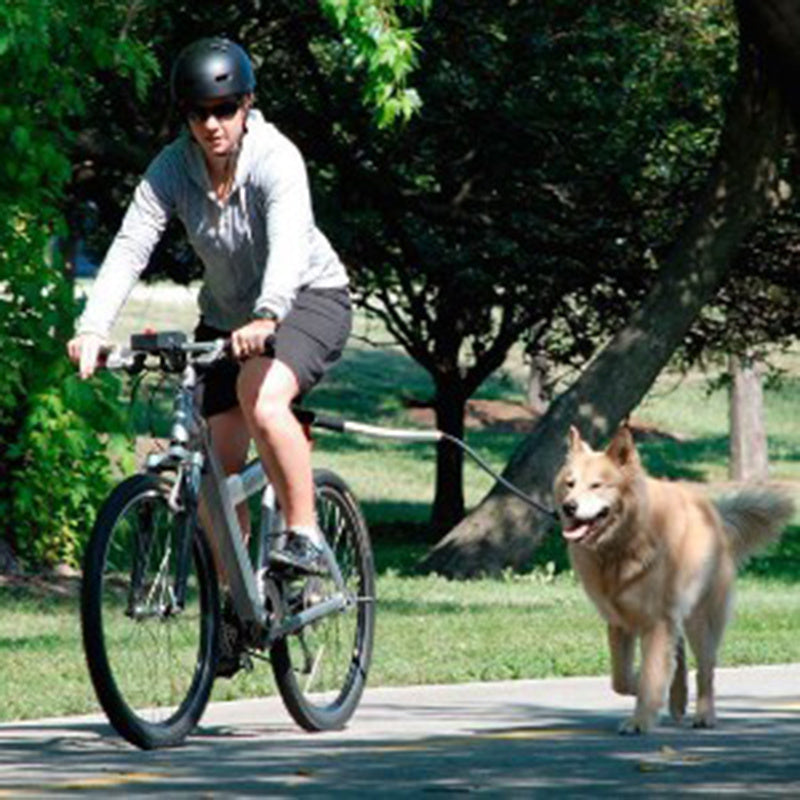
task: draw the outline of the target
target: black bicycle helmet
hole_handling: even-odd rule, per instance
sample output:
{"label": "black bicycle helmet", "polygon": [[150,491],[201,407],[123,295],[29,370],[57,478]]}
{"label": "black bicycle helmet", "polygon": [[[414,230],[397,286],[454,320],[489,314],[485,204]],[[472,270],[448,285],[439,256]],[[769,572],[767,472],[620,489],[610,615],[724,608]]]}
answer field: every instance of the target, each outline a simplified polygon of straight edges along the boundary
{"label": "black bicycle helmet", "polygon": [[198,40],[185,47],[178,56],[173,66],[171,76],[171,90],[173,103],[180,107],[195,103],[233,95],[251,94],[255,87],[255,78],[251,62],[243,48],[226,38],[213,37]]}

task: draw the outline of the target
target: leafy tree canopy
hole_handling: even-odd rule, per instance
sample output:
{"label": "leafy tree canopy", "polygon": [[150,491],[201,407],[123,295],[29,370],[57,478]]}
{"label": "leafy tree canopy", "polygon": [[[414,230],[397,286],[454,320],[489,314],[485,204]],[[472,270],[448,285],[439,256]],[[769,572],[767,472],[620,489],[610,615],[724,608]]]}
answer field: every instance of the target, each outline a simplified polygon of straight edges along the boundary
{"label": "leafy tree canopy", "polygon": [[[165,9],[125,0],[12,0],[0,6],[0,66],[7,79],[0,87],[0,136],[6,145],[0,171],[0,374],[0,512],[6,524],[1,541],[31,562],[75,561],[104,489],[108,466],[103,446],[87,422],[92,410],[107,419],[113,407],[90,386],[78,385],[65,359],[64,344],[71,333],[75,307],[72,284],[60,261],[76,237],[93,235],[80,224],[86,201],[98,202],[101,225],[94,235],[106,237],[138,174],[157,143],[171,134],[164,76],[177,48],[192,38],[217,32],[220,18],[241,22],[240,39],[256,23],[261,3],[231,3],[227,17],[218,3],[207,7],[205,18],[194,18],[182,2]],[[296,21],[289,8],[316,15],[322,24],[322,6],[335,25],[325,24],[328,38],[340,29],[343,65],[359,79],[365,100],[382,126],[410,116],[419,101],[405,83],[415,59],[411,32],[403,27],[394,4],[384,0],[326,1],[321,5],[275,3],[290,23]],[[396,5],[406,11],[425,11],[426,0],[405,0]]]}
{"label": "leafy tree canopy", "polygon": [[69,148],[97,81],[97,71],[112,68],[127,76],[142,93],[156,65],[143,46],[126,36],[126,6],[117,2],[82,3],[71,0],[16,0],[0,5],[0,66],[7,79],[0,84],[0,137],[6,144],[0,171],[0,385],[0,511],[5,523],[5,537],[20,554],[35,562],[75,558],[78,537],[87,527],[95,492],[102,491],[105,460],[99,443],[73,411],[77,401],[64,382],[66,374],[64,344],[71,327],[74,305],[71,286],[59,264],[53,241],[65,231],[61,214],[63,191],[73,172]]}
{"label": "leafy tree canopy", "polygon": [[[551,0],[541,3],[454,0],[445,4],[324,1],[320,3],[225,3],[196,8],[173,2],[157,17],[143,13],[137,21],[141,38],[152,39],[161,64],[168,64],[181,45],[198,36],[224,32],[246,43],[258,65],[258,105],[300,145],[310,162],[318,217],[352,268],[362,304],[383,316],[393,334],[434,378],[439,425],[458,435],[463,403],[504,360],[511,345],[526,335],[532,348],[559,362],[580,366],[642,297],[710,162],[734,65],[736,34],[729,8],[711,0],[648,0],[642,3]],[[99,133],[85,136],[81,159],[93,163],[94,179],[82,184],[95,197],[125,189],[172,130],[165,103],[152,102],[134,114],[129,92],[109,90],[98,95]],[[415,59],[414,85],[425,102],[399,130],[374,125],[363,98],[388,99],[382,122],[406,119],[416,105],[416,95],[407,93],[406,76]],[[132,143],[139,168],[102,146],[108,140]],[[460,486],[458,459],[440,474],[439,486]],[[426,11],[413,47],[404,21]],[[460,514],[458,493],[443,502]],[[331,36],[330,19],[342,30],[341,40]],[[118,201],[103,206],[118,214]],[[141,127],[129,131],[132,117]]]}
{"label": "leafy tree canopy", "polygon": [[353,67],[366,73],[362,96],[366,106],[374,109],[376,121],[379,127],[386,128],[401,120],[407,122],[422,105],[418,92],[408,86],[408,78],[417,62],[416,30],[404,26],[398,15],[399,8],[428,14],[433,0],[401,0],[397,3],[385,0],[320,0],[321,8],[335,23],[342,35],[341,47],[346,52]]}

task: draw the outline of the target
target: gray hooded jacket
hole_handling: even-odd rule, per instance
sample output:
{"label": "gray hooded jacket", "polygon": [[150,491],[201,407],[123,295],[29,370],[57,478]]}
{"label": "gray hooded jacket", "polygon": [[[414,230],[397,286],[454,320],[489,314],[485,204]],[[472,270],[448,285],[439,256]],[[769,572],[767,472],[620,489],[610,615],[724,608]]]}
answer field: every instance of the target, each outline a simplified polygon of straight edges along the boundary
{"label": "gray hooded jacket", "polygon": [[224,202],[218,199],[210,183],[202,152],[186,130],[154,159],[137,187],[122,224],[104,260],[77,328],[79,333],[91,332],[107,336],[124,302],[146,265],[171,216],[175,215],[183,222],[189,241],[205,267],[199,302],[201,315],[208,325],[230,331],[246,323],[255,311],[270,310],[281,319],[289,311],[299,288],[337,288],[347,286],[346,271],[331,245],[315,225],[304,161],[297,148],[256,110],[250,111],[238,159],[232,192]]}

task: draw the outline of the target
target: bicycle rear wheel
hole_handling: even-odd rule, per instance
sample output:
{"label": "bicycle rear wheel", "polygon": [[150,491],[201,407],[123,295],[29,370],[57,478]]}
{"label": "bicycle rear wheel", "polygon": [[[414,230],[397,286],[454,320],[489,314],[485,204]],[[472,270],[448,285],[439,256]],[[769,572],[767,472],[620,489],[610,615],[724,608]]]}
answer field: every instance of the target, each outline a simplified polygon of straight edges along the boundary
{"label": "bicycle rear wheel", "polygon": [[117,486],[101,508],[86,551],[81,602],[81,615],[84,647],[91,678],[100,703],[117,732],[139,748],[148,749],[177,745],[194,728],[206,705],[213,685],[219,609],[216,577],[205,536],[198,527],[194,536],[184,609],[178,609],[175,598],[176,561],[186,526],[185,520],[170,508],[163,483],[151,475],[135,475]]}
{"label": "bicycle rear wheel", "polygon": [[[319,526],[333,550],[347,588],[358,601],[346,612],[335,612],[276,642],[271,649],[271,661],[276,682],[287,709],[298,724],[309,732],[342,728],[355,711],[364,688],[371,659],[374,632],[375,596],[373,556],[367,527],[357,502],[342,479],[328,470],[316,470],[314,475]],[[333,594],[336,590],[333,580],[326,576],[306,578],[284,587],[290,612],[295,612]]]}

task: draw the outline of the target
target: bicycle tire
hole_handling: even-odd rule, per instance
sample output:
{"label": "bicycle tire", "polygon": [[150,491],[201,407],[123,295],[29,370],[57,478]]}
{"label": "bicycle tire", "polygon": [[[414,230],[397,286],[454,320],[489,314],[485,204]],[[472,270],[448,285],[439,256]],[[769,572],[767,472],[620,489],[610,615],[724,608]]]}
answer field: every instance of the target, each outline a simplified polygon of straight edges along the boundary
{"label": "bicycle tire", "polygon": [[[342,479],[330,470],[315,470],[314,476],[319,526],[333,549],[346,584],[359,601],[347,611],[330,614],[304,627],[299,633],[286,636],[273,644],[270,654],[274,677],[285,706],[298,725],[311,732],[343,728],[354,712],[364,689],[371,660],[374,634],[375,600],[374,562],[368,530],[358,503]],[[333,591],[333,579],[308,578],[300,584],[304,590],[313,585],[317,594]]]}
{"label": "bicycle tire", "polygon": [[100,510],[85,553],[81,600],[82,637],[87,664],[97,698],[115,730],[128,741],[144,750],[178,745],[193,730],[207,705],[215,674],[219,617],[218,587],[209,546],[201,528],[195,529],[185,609],[176,613],[170,603],[174,576],[175,539],[183,522],[168,504],[165,483],[153,475],[139,474],[126,479],[113,490]]}

